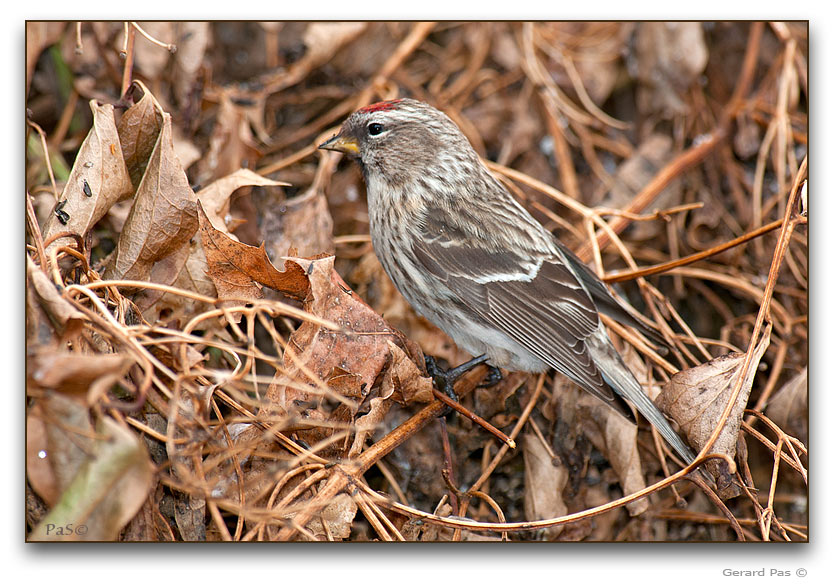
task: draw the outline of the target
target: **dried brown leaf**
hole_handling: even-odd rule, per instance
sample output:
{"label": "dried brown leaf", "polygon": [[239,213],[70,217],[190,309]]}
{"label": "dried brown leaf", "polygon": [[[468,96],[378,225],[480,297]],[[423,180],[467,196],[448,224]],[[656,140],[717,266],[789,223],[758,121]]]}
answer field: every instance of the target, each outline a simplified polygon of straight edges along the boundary
{"label": "dried brown leaf", "polygon": [[[567,483],[569,475],[568,471],[558,458],[553,458],[537,436],[533,434],[523,434],[521,441],[524,463],[525,486],[524,493],[524,509],[526,518],[530,521],[560,517],[568,513],[568,508],[564,500],[562,492]],[[547,540],[553,540],[561,533],[563,526],[549,528],[545,531]]]}
{"label": "dried brown leaf", "polygon": [[59,40],[66,26],[66,22],[44,22],[26,21],[26,85],[28,90],[36,64],[41,54],[45,48],[53,44]]}
{"label": "dried brown leaf", "polygon": [[61,489],[51,463],[47,427],[35,406],[27,415],[26,422],[26,474],[29,483],[40,498],[44,500],[49,506],[53,506],[61,495]]}
{"label": "dried brown leaf", "polygon": [[32,541],[63,541],[97,541],[116,540],[120,531],[140,508],[145,500],[152,485],[153,469],[147,451],[138,436],[132,431],[109,418],[103,416],[96,425],[96,439],[54,507],[30,535]]}
{"label": "dried brown leaf", "polygon": [[[673,156],[673,143],[670,136],[655,132],[644,139],[634,153],[619,166],[614,177],[614,184],[604,202],[606,206],[619,209],[626,208],[636,195]],[[636,241],[644,241],[658,236],[661,231],[667,229],[661,221],[638,221],[630,226],[630,233]],[[667,208],[681,203],[682,190],[678,182],[673,182],[658,195],[653,204],[656,208]]]}
{"label": "dried brown leaf", "polygon": [[[327,538],[328,533],[335,540],[344,540],[350,537],[351,529],[358,508],[356,503],[348,493],[341,493],[335,497],[321,512],[318,519],[310,522],[307,527],[318,538],[323,540]],[[327,523],[327,530],[322,524]]]}
{"label": "dried brown leaf", "polygon": [[[163,112],[163,126],[137,192],[135,201],[119,238],[114,258],[109,264],[106,275],[111,279],[151,280],[154,265],[181,250],[195,233],[198,227],[196,198],[189,185],[188,180],[173,150],[171,119],[169,114]],[[170,284],[175,280],[188,255],[181,253],[167,261],[177,265],[166,264],[153,275],[158,283]]]}
{"label": "dried brown leaf", "polygon": [[220,105],[216,120],[209,143],[209,148],[197,165],[197,182],[204,184],[211,182],[218,177],[225,176],[241,168],[250,167],[252,169],[260,156],[247,116],[246,108],[236,105],[227,93],[222,93],[220,101]]}
{"label": "dried brown leaf", "polygon": [[199,202],[198,211],[202,244],[208,267],[208,274],[214,283],[219,298],[254,299],[263,297],[261,286],[267,286],[294,298],[303,299],[307,297],[310,285],[304,270],[296,262],[285,262],[285,271],[278,270],[270,261],[263,246],[257,248],[238,242],[212,225]]}
{"label": "dried brown leaf", "polygon": [[199,71],[204,62],[206,50],[211,40],[211,32],[210,23],[203,21],[186,21],[175,23],[177,51],[174,56],[174,67],[175,71],[173,87],[178,103],[187,104],[189,109],[195,109],[200,104],[189,105],[194,103],[193,95],[194,86],[198,81]]}
{"label": "dried brown leaf", "polygon": [[[158,79],[171,58],[171,53],[163,47],[153,43],[147,42],[137,31],[134,46],[135,67],[145,79]],[[175,23],[168,21],[142,21],[138,23],[147,34],[163,43],[172,43],[174,39],[174,31]],[[123,42],[121,37],[116,42]]]}
{"label": "dried brown leaf", "polygon": [[27,469],[27,475],[35,491],[52,507],[56,504],[60,495],[68,486],[91,450],[94,442],[92,438],[93,428],[89,418],[89,411],[81,400],[47,391],[44,396],[36,401],[27,414],[27,462],[31,464]]}
{"label": "dried brown leaf", "polygon": [[365,22],[313,22],[308,25],[303,36],[303,42],[307,49],[303,62],[305,68],[312,69],[328,61],[345,45],[359,36],[369,24]]}
{"label": "dried brown leaf", "polygon": [[682,98],[684,92],[704,70],[709,55],[704,36],[702,22],[644,22],[639,24],[636,34],[636,50],[637,76],[641,83],[637,92],[638,106],[641,111],[654,112],[658,110],[666,114],[685,114],[687,107]]}
{"label": "dried brown leaf", "polygon": [[127,166],[132,184],[137,190],[143,177],[163,126],[163,110],[151,93],[140,81],[135,82],[144,93],[141,99],[125,111],[120,120],[117,127],[125,162]]}
{"label": "dried brown leaf", "polygon": [[296,249],[295,255],[306,257],[322,253],[333,253],[333,221],[330,213],[327,199],[321,189],[310,189],[304,195],[290,199],[281,203],[263,206],[259,223],[261,232],[269,234],[268,249],[272,257],[280,257],[286,255],[290,246]]}
{"label": "dried brown leaf", "polygon": [[207,272],[208,266],[205,253],[202,246],[200,233],[196,234],[191,243],[191,249],[188,258],[175,283],[175,286],[182,289],[193,291],[206,296],[213,296],[217,293],[215,287]]}
{"label": "dried brown leaf", "polygon": [[[304,305],[305,311],[336,323],[344,328],[338,331],[327,329],[309,321],[305,322],[292,334],[284,355],[284,370],[277,373],[266,394],[274,410],[281,416],[296,412],[307,423],[325,421],[349,422],[355,417],[363,401],[367,400],[373,412],[360,431],[362,438],[387,410],[389,398],[424,398],[428,381],[402,362],[404,354],[419,355],[419,349],[409,345],[402,335],[353,293],[333,269],[333,256],[317,260],[290,258],[287,263],[295,263],[309,276],[310,294]],[[332,412],[321,408],[322,394],[317,385],[332,379],[343,380],[334,385],[327,384],[340,406]],[[327,428],[308,430],[307,441],[321,440],[332,432]],[[382,377],[378,390],[373,391],[381,375],[393,363],[396,371]],[[402,354],[390,352],[392,341],[403,350]],[[295,404],[305,404],[300,413]],[[356,440],[354,451],[361,445],[361,440]]]}
{"label": "dried brown leaf", "polygon": [[412,346],[412,351],[416,349],[418,353],[409,355],[394,342],[388,339],[387,344],[391,357],[391,361],[385,370],[380,393],[386,398],[390,397],[395,401],[402,404],[417,403],[426,403],[433,400],[433,383],[430,377],[425,376],[423,371],[417,366],[417,362],[422,362],[422,354],[416,346]]}
{"label": "dried brown leaf", "polygon": [[[561,448],[569,451],[573,449],[577,436],[582,435],[593,444],[595,448],[605,455],[618,479],[624,494],[630,494],[645,488],[644,472],[637,445],[638,428],[610,407],[562,376],[557,376],[554,380],[552,392],[556,403],[549,406],[545,412],[548,417],[559,421],[567,435],[563,436]],[[644,499],[630,503],[627,507],[631,515],[638,515],[647,509],[649,503]],[[555,405],[556,410],[549,409]]]}
{"label": "dried brown leaf", "polygon": [[[232,219],[229,214],[230,206],[230,197],[237,189],[247,186],[289,186],[288,183],[272,180],[262,176],[248,169],[241,168],[226,176],[216,180],[212,183],[199,191],[197,197],[200,201],[204,210],[212,225],[222,232],[229,234],[228,224]],[[288,248],[284,247],[274,258],[286,254]],[[305,229],[309,229],[308,223],[302,222],[299,227]],[[280,233],[273,230],[266,230],[270,233]]]}
{"label": "dried brown leaf", "polygon": [[181,537],[185,541],[206,541],[206,527],[205,523],[206,507],[206,503],[204,498],[196,496],[192,496],[186,493],[176,492],[174,495],[174,518]]}
{"label": "dried brown leaf", "polygon": [[781,387],[768,402],[766,412],[773,422],[785,431],[791,433],[805,443],[808,438],[808,372],[806,366],[800,372]]}
{"label": "dried brown leaf", "polygon": [[[93,113],[93,125],[81,146],[57,206],[49,216],[43,229],[43,236],[45,240],[60,232],[68,231],[84,237],[116,202],[130,196],[134,191],[123,156],[114,116],[114,107],[109,104],[100,105],[90,100],[90,107]],[[51,244],[50,248],[68,244],[72,240],[60,238]]]}
{"label": "dried brown leaf", "polygon": [[49,350],[39,351],[30,357],[27,375],[31,386],[43,389],[52,389],[64,393],[86,396],[87,405],[92,405],[111,387],[123,377],[134,362],[133,358],[127,354],[83,354]]}
{"label": "dried brown leaf", "polygon": [[[578,396],[577,405],[582,410],[579,415],[586,437],[603,453],[610,463],[620,483],[624,494],[628,495],[646,488],[643,468],[637,445],[638,427],[608,406],[586,392],[582,391]],[[644,498],[626,505],[631,516],[639,515],[648,509],[648,501]]]}
{"label": "dried brown leaf", "polygon": [[27,304],[27,338],[30,342],[35,341],[40,345],[47,344],[52,340],[48,330],[42,330],[46,323],[41,316],[45,316],[50,328],[57,332],[59,336],[70,337],[80,331],[86,321],[86,316],[77,309],[59,293],[54,284],[42,270],[35,265],[31,258],[27,254],[27,296],[31,299]]}
{"label": "dried brown leaf", "polygon": [[362,451],[365,444],[365,440],[375,432],[382,424],[392,404],[391,401],[382,397],[375,397],[368,400],[369,406],[369,411],[362,415],[354,417],[353,426],[355,435],[348,453],[348,458],[353,458],[359,455]]}
{"label": "dried brown leaf", "polygon": [[[701,365],[673,375],[656,401],[656,405],[665,413],[677,421],[688,442],[698,448],[705,445],[716,426],[738,381],[745,355],[741,353],[730,353],[711,360]],[[769,344],[771,327],[769,324],[755,350],[747,373],[741,384],[741,391],[711,451],[724,454],[731,458],[735,456],[737,437],[755,374],[762,356]],[[709,461],[706,466],[716,478],[719,488],[729,494],[731,479],[723,462]]]}

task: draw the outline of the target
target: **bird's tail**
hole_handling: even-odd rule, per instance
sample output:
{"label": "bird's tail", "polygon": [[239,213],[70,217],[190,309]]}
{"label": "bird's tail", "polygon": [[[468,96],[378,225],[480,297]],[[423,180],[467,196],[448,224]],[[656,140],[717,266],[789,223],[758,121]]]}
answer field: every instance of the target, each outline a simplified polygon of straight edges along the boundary
{"label": "bird's tail", "polygon": [[658,431],[661,435],[674,449],[687,465],[695,460],[695,454],[671,426],[666,418],[644,392],[638,382],[609,342],[599,342],[588,344],[596,363],[605,381],[613,390],[636,408]]}

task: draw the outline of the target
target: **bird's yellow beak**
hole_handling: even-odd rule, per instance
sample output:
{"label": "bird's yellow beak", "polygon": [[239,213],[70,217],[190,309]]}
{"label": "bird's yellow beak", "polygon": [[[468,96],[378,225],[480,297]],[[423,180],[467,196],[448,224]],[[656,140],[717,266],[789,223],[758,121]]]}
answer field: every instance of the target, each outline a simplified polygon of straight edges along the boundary
{"label": "bird's yellow beak", "polygon": [[321,144],[318,148],[323,149],[336,151],[355,156],[359,156],[359,146],[358,141],[354,138],[338,134]]}

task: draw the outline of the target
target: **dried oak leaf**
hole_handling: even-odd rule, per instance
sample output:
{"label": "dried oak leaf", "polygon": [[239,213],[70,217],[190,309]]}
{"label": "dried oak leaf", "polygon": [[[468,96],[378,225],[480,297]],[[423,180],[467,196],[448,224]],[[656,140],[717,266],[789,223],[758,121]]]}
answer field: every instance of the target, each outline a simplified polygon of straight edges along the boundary
{"label": "dried oak leaf", "polygon": [[[656,405],[665,413],[677,421],[688,442],[698,449],[707,443],[719,420],[738,381],[746,354],[731,353],[711,360],[701,365],[673,375],[656,401]],[[711,451],[723,454],[732,459],[735,455],[737,438],[743,415],[752,386],[753,380],[762,356],[769,345],[771,325],[768,325],[754,351],[746,376],[741,382],[741,391]],[[726,498],[736,494],[725,462],[712,460],[706,463],[707,468],[716,478],[720,496]]]}
{"label": "dried oak leaf", "polygon": [[[57,206],[49,216],[43,230],[44,241],[61,232],[68,231],[84,237],[87,233],[105,214],[113,204],[131,195],[134,191],[123,156],[114,116],[114,107],[109,104],[98,105],[93,99],[89,104],[93,114],[93,125],[81,146]],[[67,238],[60,238],[49,245],[48,249],[57,246],[67,245],[71,240]]]}
{"label": "dried oak leaf", "polygon": [[272,263],[266,253],[264,246],[254,247],[237,241],[213,226],[200,202],[198,202],[198,214],[201,238],[208,268],[208,274],[217,289],[218,298],[223,299],[232,298],[240,300],[263,298],[262,286],[267,286],[296,299],[303,300],[309,294],[310,284],[304,269],[294,262],[285,262],[285,271],[278,270]]}
{"label": "dried oak leaf", "polygon": [[[285,183],[265,178],[247,169],[240,169],[235,172],[214,182],[200,191],[197,197],[212,226],[219,225],[218,230],[236,241],[235,236],[229,233],[227,225],[229,218],[229,199],[234,191],[245,186],[285,186]],[[188,256],[173,283],[177,288],[196,292],[206,296],[214,296],[219,294],[209,273],[209,267],[202,241],[202,231],[198,231],[188,246],[184,246],[178,253]],[[188,313],[197,309],[195,301],[182,295],[164,294],[153,307],[156,313],[166,309]],[[245,297],[259,297],[260,289],[256,286],[245,286]],[[172,260],[179,266],[180,258],[175,254]],[[241,290],[235,289],[236,293],[229,293],[233,296],[241,296]],[[154,320],[153,313],[147,313],[146,318]]]}
{"label": "dried oak leaf", "polygon": [[197,230],[197,202],[184,171],[173,150],[171,115],[163,112],[163,125],[137,191],[136,197],[119,239],[114,256],[107,269],[107,279],[128,279],[170,284],[174,282],[188,257],[188,242]]}

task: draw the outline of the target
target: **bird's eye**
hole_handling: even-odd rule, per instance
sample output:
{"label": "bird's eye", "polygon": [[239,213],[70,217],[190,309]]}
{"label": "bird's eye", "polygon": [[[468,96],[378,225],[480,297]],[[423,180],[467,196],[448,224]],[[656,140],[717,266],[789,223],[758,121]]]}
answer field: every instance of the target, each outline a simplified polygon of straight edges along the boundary
{"label": "bird's eye", "polygon": [[368,125],[368,133],[373,136],[381,134],[383,130],[383,125],[379,123],[372,123]]}

